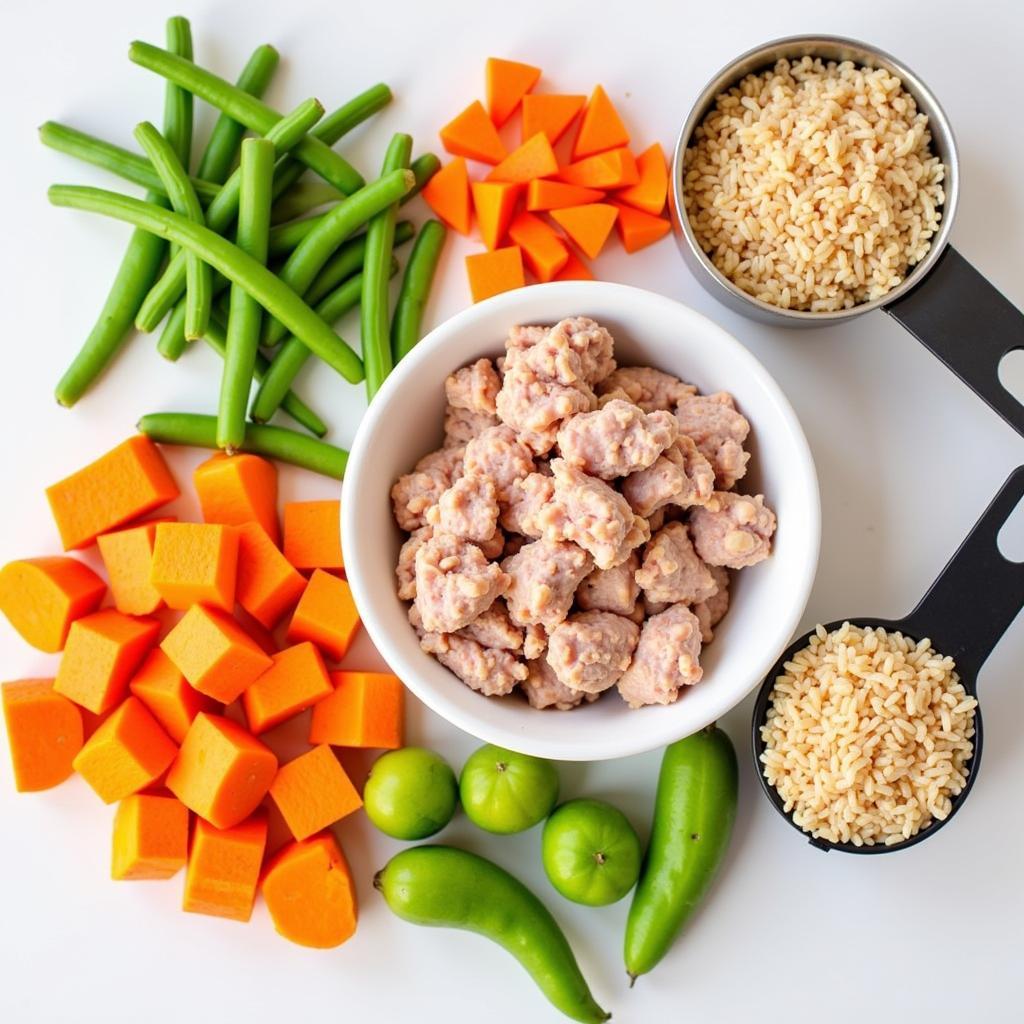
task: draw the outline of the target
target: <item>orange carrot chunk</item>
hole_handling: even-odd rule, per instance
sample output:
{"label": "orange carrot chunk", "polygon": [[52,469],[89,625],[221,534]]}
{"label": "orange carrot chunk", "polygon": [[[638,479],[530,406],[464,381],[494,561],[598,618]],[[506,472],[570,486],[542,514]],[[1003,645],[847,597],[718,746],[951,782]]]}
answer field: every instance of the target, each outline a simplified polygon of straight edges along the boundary
{"label": "orange carrot chunk", "polygon": [[593,274],[583,261],[579,259],[575,252],[570,248],[568,261],[562,269],[555,277],[555,281],[582,280],[593,280],[595,279]]}
{"label": "orange carrot chunk", "polygon": [[55,680],[55,690],[95,714],[101,714],[120,703],[127,693],[131,677],[157,639],[161,624],[155,619],[126,616],[113,609],[105,609],[82,618],[72,624]]}
{"label": "orange carrot chunk", "polygon": [[311,744],[327,744],[344,747],[397,749],[403,745],[404,685],[393,674],[355,671],[341,671],[330,674],[334,687],[332,693],[314,705],[309,740]]}
{"label": "orange carrot chunk", "polygon": [[130,615],[148,615],[164,607],[166,603],[151,582],[152,554],[155,541],[156,521],[151,521],[138,526],[99,535],[97,542],[110,583],[110,587],[117,610]]}
{"label": "orange carrot chunk", "polygon": [[602,249],[613,227],[617,217],[617,207],[604,203],[591,203],[584,205],[552,210],[551,216],[582,251],[591,259],[596,258]]}
{"label": "orange carrot chunk", "polygon": [[495,125],[499,127],[504,124],[517,108],[525,96],[536,84],[541,75],[541,69],[524,63],[489,57],[486,63],[486,85],[487,107],[491,118]]}
{"label": "orange carrot chunk", "polygon": [[288,648],[272,656],[273,664],[243,693],[243,703],[250,730],[257,735],[291,718],[332,693],[332,686],[321,655],[313,643],[303,642]]}
{"label": "orange carrot chunk", "polygon": [[111,870],[113,880],[167,879],[176,874],[186,864],[188,840],[188,809],[174,797],[142,794],[127,796],[119,805],[114,819]]}
{"label": "orange carrot chunk", "polygon": [[46,495],[65,550],[89,547],[96,537],[179,497],[179,490],[157,446],[144,435],[136,435],[70,476],[47,488]]}
{"label": "orange carrot chunk", "polygon": [[544,133],[537,133],[510,154],[487,175],[487,181],[499,181],[524,184],[536,178],[541,178],[558,173],[558,163],[550,143]]}
{"label": "orange carrot chunk", "polygon": [[543,131],[552,146],[564,134],[582,109],[586,100],[584,95],[549,94],[532,94],[524,97],[522,103],[522,137],[524,141]]}
{"label": "orange carrot chunk", "polygon": [[73,702],[55,692],[52,679],[28,679],[3,683],[0,690],[16,789],[20,792],[31,792],[49,789],[66,780],[73,772],[73,761],[83,746],[83,723],[81,711]]}
{"label": "orange carrot chunk", "polygon": [[654,216],[635,208],[616,203],[619,211],[617,222],[617,229],[623,246],[628,253],[633,253],[659,240],[669,232],[671,225],[667,219]]}
{"label": "orange carrot chunk", "polygon": [[195,604],[169,632],[161,644],[162,649],[196,690],[224,704],[228,704],[237,699],[252,682],[270,666],[272,660],[232,617],[218,610]]}
{"label": "orange carrot chunk", "polygon": [[565,208],[596,202],[604,198],[602,191],[557,181],[542,179],[535,179],[528,184],[526,208],[533,212]]}
{"label": "orange carrot chunk", "polygon": [[194,472],[193,480],[205,523],[239,526],[250,521],[259,522],[276,544],[279,538],[277,514],[277,469],[273,463],[256,455],[245,453],[230,455],[217,453],[199,465]]}
{"label": "orange carrot chunk", "polygon": [[270,788],[270,796],[280,811],[295,839],[302,840],[324,829],[362,806],[362,800],[331,748],[326,745],[319,745],[290,762],[281,766]]}
{"label": "orange carrot chunk", "polygon": [[289,609],[297,603],[306,585],[306,579],[291,565],[258,523],[252,522],[238,527],[239,541],[236,596],[239,605],[265,629],[272,629]]}
{"label": "orange carrot chunk", "polygon": [[194,720],[168,773],[166,786],[189,809],[218,828],[231,828],[249,816],[264,798],[277,771],[278,762],[273,752],[241,726],[222,716],[200,713]]}
{"label": "orange carrot chunk", "polygon": [[615,189],[636,184],[639,180],[639,173],[634,155],[627,149],[620,148],[585,158],[560,170],[557,176],[559,180],[569,183],[602,190]]}
{"label": "orange carrot chunk", "polygon": [[182,673],[161,648],[155,648],[149,652],[141,666],[129,683],[130,692],[141,701],[171,738],[178,744],[182,742],[192,722],[200,712],[214,712],[218,707],[212,699],[196,690],[189,684]]}
{"label": "orange carrot chunk", "polygon": [[238,532],[235,527],[216,524],[166,522],[157,524],[151,567],[151,582],[170,608],[185,610],[198,602],[229,611],[234,608],[238,553]]}
{"label": "orange carrot chunk", "polygon": [[294,613],[287,631],[287,639],[293,643],[311,641],[333,660],[340,660],[347,652],[360,622],[348,582],[321,570],[316,570],[311,577]]}
{"label": "orange carrot chunk", "polygon": [[99,727],[85,743],[73,761],[74,767],[106,804],[117,802],[151,785],[165,772],[175,758],[178,748],[142,703],[133,696],[129,696]]}
{"label": "orange carrot chunk", "polygon": [[424,187],[422,193],[424,199],[439,217],[456,231],[468,236],[471,226],[470,187],[466,161],[464,157],[456,157],[433,175]]}
{"label": "orange carrot chunk", "polygon": [[472,195],[481,237],[489,250],[495,250],[501,245],[510,224],[521,189],[518,184],[499,182],[473,182],[472,187]]}
{"label": "orange carrot chunk", "polygon": [[616,192],[615,199],[655,216],[659,216],[663,211],[666,203],[668,183],[668,170],[665,156],[660,144],[654,143],[636,158],[639,179],[637,183]]}
{"label": "orange carrot chunk", "polygon": [[219,829],[202,820],[196,822],[188,859],[182,910],[246,922],[251,918],[267,837],[267,819],[263,812],[242,823],[228,829]]}
{"label": "orange carrot chunk", "polygon": [[601,85],[597,85],[594,90],[584,111],[578,132],[573,144],[572,159],[575,161],[594,154],[629,145],[630,136],[617,111]]}
{"label": "orange carrot chunk", "polygon": [[284,507],[284,535],[283,550],[285,558],[298,570],[313,570],[319,568],[330,570],[344,569],[340,528],[340,502],[336,500],[289,502]]}
{"label": "orange carrot chunk", "polygon": [[0,570],[0,609],[23,639],[36,648],[48,653],[56,653],[64,648],[72,622],[98,608],[106,591],[106,586],[101,578],[88,567],[75,559],[57,556],[26,559],[10,562]]}
{"label": "orange carrot chunk", "polygon": [[461,156],[491,164],[498,164],[506,155],[506,149],[500,138],[494,125],[480,101],[475,101],[440,130],[440,138],[446,150],[456,156]]}
{"label": "orange carrot chunk", "polygon": [[465,261],[473,302],[479,302],[497,294],[525,286],[525,277],[523,267],[522,251],[518,245],[497,249],[491,252],[479,253],[466,256]]}
{"label": "orange carrot chunk", "polygon": [[277,853],[264,870],[261,891],[277,932],[285,938],[299,945],[320,949],[338,947],[355,933],[358,917],[356,893],[349,867],[335,838],[329,832],[304,841],[290,843]]}
{"label": "orange carrot chunk", "polygon": [[512,222],[509,227],[509,236],[521,249],[529,269],[540,282],[549,282],[563,268],[568,260],[568,251],[564,243],[550,226],[535,215],[528,212],[521,212]]}

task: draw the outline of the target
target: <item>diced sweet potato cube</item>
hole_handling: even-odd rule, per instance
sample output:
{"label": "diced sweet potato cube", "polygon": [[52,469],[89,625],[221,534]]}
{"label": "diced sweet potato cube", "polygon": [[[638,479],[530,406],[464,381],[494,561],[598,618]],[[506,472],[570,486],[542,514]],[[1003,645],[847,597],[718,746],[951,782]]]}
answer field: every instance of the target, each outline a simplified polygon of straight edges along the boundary
{"label": "diced sweet potato cube", "polygon": [[321,570],[316,570],[310,579],[290,622],[287,633],[288,640],[294,643],[310,641],[317,645],[330,658],[336,660],[343,658],[349,647],[360,622],[348,582]]}
{"label": "diced sweet potato cube", "polygon": [[303,642],[272,655],[273,663],[243,694],[243,702],[249,727],[257,735],[287,720],[332,693],[332,686],[319,651],[312,643]]}
{"label": "diced sweet potato cube", "polygon": [[213,524],[167,522],[157,524],[151,567],[151,582],[170,608],[185,610],[198,602],[227,611],[233,611],[238,557],[238,532],[235,527]]}
{"label": "diced sweet potato cube", "polygon": [[270,796],[280,811],[294,837],[299,840],[306,839],[361,807],[362,800],[345,771],[329,746],[320,745],[281,767],[270,788]]}
{"label": "diced sweet potato cube", "polygon": [[28,679],[3,683],[0,690],[16,789],[21,792],[40,791],[54,787],[73,774],[73,761],[83,746],[83,726],[82,713],[77,705],[55,692],[52,679]]}
{"label": "diced sweet potato cube", "polygon": [[259,523],[276,545],[279,539],[277,511],[277,471],[273,462],[256,455],[245,453],[230,455],[218,453],[199,465],[194,472],[193,480],[205,522],[239,526],[251,521]]}
{"label": "diced sweet potato cube", "polygon": [[344,566],[341,544],[340,521],[340,502],[335,500],[291,502],[284,505],[284,534],[283,549],[285,558],[298,570],[326,569],[331,570],[342,570]]}
{"label": "diced sweet potato cube", "polygon": [[161,648],[154,648],[129,683],[130,692],[142,701],[161,726],[175,742],[181,744],[197,713],[217,711],[217,705],[212,699],[196,690],[190,685],[181,672]]}
{"label": "diced sweet potato cube", "polygon": [[163,598],[151,580],[153,550],[157,523],[152,521],[137,526],[100,535],[96,540],[107,572],[116,608],[123,613],[134,615],[149,615],[165,606]]}
{"label": "diced sweet potato cube", "polygon": [[343,747],[394,749],[403,746],[404,685],[393,674],[355,671],[331,672],[331,680],[334,685],[333,692],[314,706],[309,739],[310,744],[326,744]]}
{"label": "diced sweet potato cube", "polygon": [[201,819],[196,822],[189,854],[183,902],[183,910],[247,922],[251,916],[267,839],[267,822],[265,814],[261,813],[228,829],[219,829]]}
{"label": "diced sweet potato cube", "polygon": [[186,864],[188,840],[188,809],[175,798],[157,795],[137,794],[125,798],[119,805],[114,819],[111,876],[114,880],[141,879],[165,879],[171,877]]}
{"label": "diced sweet potato cube", "polygon": [[236,597],[242,608],[266,629],[272,629],[288,610],[294,607],[305,588],[306,580],[289,562],[258,523],[252,522],[239,527],[239,546]]}

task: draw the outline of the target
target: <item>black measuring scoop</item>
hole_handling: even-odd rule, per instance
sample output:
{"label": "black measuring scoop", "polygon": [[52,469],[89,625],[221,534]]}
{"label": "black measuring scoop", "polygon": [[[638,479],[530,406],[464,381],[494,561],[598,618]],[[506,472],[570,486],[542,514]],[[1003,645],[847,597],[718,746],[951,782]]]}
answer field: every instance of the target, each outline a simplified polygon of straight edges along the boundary
{"label": "black measuring scoop", "polygon": [[[977,697],[977,679],[982,666],[1024,604],[1024,564],[1007,560],[998,550],[997,536],[1024,494],[1024,466],[1016,468],[917,606],[906,616],[898,621],[856,616],[827,623],[824,628],[830,633],[847,621],[862,628],[880,627],[918,641],[927,636],[938,654],[953,657],[963,687],[970,696]],[[774,684],[785,663],[809,644],[813,630],[797,638],[781,656],[761,686],[753,711],[752,733],[754,762],[762,788],[776,810],[816,848],[860,854],[877,854],[906,849],[933,835],[960,810],[976,779],[982,754],[983,733],[980,703],[975,712],[974,753],[965,766],[966,782],[960,794],[953,798],[950,814],[942,821],[934,821],[908,840],[892,845],[861,845],[828,842],[805,833],[785,810],[782,797],[765,777],[760,759],[765,747],[761,734]]]}

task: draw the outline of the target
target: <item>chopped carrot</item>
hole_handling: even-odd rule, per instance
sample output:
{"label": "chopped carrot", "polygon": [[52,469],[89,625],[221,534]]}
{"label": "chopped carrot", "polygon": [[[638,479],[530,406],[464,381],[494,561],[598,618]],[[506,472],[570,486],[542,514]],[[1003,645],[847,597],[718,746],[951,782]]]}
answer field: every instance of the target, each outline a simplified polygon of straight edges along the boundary
{"label": "chopped carrot", "polygon": [[196,690],[224,704],[228,704],[237,699],[252,682],[270,666],[271,659],[230,615],[218,610],[194,604],[162,640],[161,648]]}
{"label": "chopped carrot", "polygon": [[665,156],[660,144],[655,143],[636,157],[639,179],[637,183],[617,191],[614,198],[654,216],[659,216],[663,211],[666,203],[668,183],[668,170]]}
{"label": "chopped carrot", "polygon": [[528,184],[526,207],[531,212],[544,211],[581,205],[596,202],[604,198],[604,193],[598,190],[551,180],[535,179]]}
{"label": "chopped carrot", "polygon": [[28,679],[3,683],[0,690],[16,789],[20,792],[40,791],[54,787],[68,778],[73,772],[73,761],[83,745],[83,723],[81,711],[73,702],[55,692],[53,679]]}
{"label": "chopped carrot", "polygon": [[181,672],[161,648],[152,649],[128,685],[131,693],[141,701],[171,738],[178,744],[182,742],[192,722],[200,712],[213,712],[218,708],[213,700],[192,687]]}
{"label": "chopped carrot", "polygon": [[272,665],[243,693],[243,703],[250,730],[258,735],[296,715],[332,693],[332,686],[321,655],[311,642],[303,642],[283,650],[272,656]]}
{"label": "chopped carrot", "polygon": [[465,256],[465,262],[473,302],[479,302],[497,294],[525,286],[525,277],[523,267],[522,252],[519,246],[510,246],[487,252]]}
{"label": "chopped carrot", "polygon": [[74,759],[73,766],[106,804],[117,802],[151,785],[164,773],[175,758],[178,748],[142,703],[130,695],[99,727],[85,743]]}
{"label": "chopped carrot", "polygon": [[106,586],[100,577],[84,564],[72,558],[56,556],[27,559],[9,562],[0,572],[0,609],[25,641],[43,652],[53,653],[63,650],[72,622],[98,608],[106,591]]}
{"label": "chopped carrot", "polygon": [[562,169],[557,176],[559,180],[569,183],[602,190],[614,189],[635,184],[639,181],[639,173],[634,155],[627,149],[620,148],[585,158]]}
{"label": "chopped carrot", "polygon": [[280,811],[295,839],[302,840],[324,829],[362,806],[362,800],[329,745],[320,745],[280,767],[270,787],[270,796]]}
{"label": "chopped carrot", "polygon": [[490,164],[498,164],[506,155],[506,149],[500,138],[494,125],[480,101],[474,101],[454,119],[441,129],[440,138],[446,150],[456,156],[462,156]]}
{"label": "chopped carrot", "polygon": [[169,522],[157,524],[151,567],[151,582],[170,608],[185,610],[198,602],[229,611],[234,609],[238,554],[238,532],[236,527],[209,523],[190,523]]}
{"label": "chopped carrot", "polygon": [[182,910],[247,922],[251,917],[266,845],[268,829],[266,815],[262,812],[231,828],[219,829],[200,819],[196,824],[189,853]]}
{"label": "chopped carrot", "polygon": [[524,141],[539,132],[544,132],[552,146],[563,135],[582,109],[586,100],[584,95],[545,94],[529,94],[522,99],[522,137]]}
{"label": "chopped carrot", "polygon": [[111,877],[116,880],[165,879],[172,877],[185,865],[187,857],[189,814],[188,809],[175,798],[161,795],[136,794],[126,797],[119,805],[114,819],[112,850]]}
{"label": "chopped carrot", "polygon": [[314,706],[309,737],[309,743],[346,747],[395,749],[403,745],[404,686],[396,676],[386,673],[341,671],[332,673],[333,692]]}
{"label": "chopped carrot", "polygon": [[566,264],[562,269],[555,277],[555,281],[585,280],[587,281],[594,280],[594,275],[589,269],[570,247],[569,252],[569,258]]}
{"label": "chopped carrot", "polygon": [[669,232],[671,225],[667,219],[655,216],[624,204],[615,203],[619,211],[617,229],[624,248],[629,253],[633,253],[659,240]]}
{"label": "chopped carrot", "polygon": [[489,250],[495,250],[501,245],[510,224],[521,189],[518,184],[499,182],[474,182],[471,187],[480,235]]}
{"label": "chopped carrot", "polygon": [[157,446],[144,435],[136,435],[70,476],[47,488],[46,495],[65,550],[89,547],[96,537],[171,501],[179,496],[179,490]]}
{"label": "chopped carrot", "polygon": [[512,222],[509,227],[509,236],[521,249],[529,269],[540,282],[549,282],[564,267],[568,259],[568,251],[564,243],[550,226],[532,213],[522,211]]}
{"label": "chopped carrot", "polygon": [[358,917],[356,891],[348,864],[335,838],[328,832],[303,841],[290,843],[278,852],[265,868],[261,883],[261,891],[277,932],[289,941],[311,948],[333,948],[339,946],[355,933]]}
{"label": "chopped carrot", "polygon": [[585,254],[592,259],[597,257],[604,245],[617,218],[617,207],[604,203],[591,203],[584,205],[552,210],[550,215]]}
{"label": "chopped carrot", "polygon": [[470,187],[466,159],[460,156],[455,158],[435,173],[423,188],[422,195],[426,202],[442,220],[459,233],[468,236],[471,226]]}
{"label": "chopped carrot", "polygon": [[273,752],[241,726],[222,716],[199,713],[193,722],[167,775],[166,786],[189,809],[218,828],[231,828],[249,816],[264,798],[278,769],[277,759]]}
{"label": "chopped carrot", "polygon": [[151,582],[152,553],[155,540],[156,522],[152,521],[137,526],[99,535],[97,542],[107,573],[116,608],[125,614],[142,615],[151,614],[165,606],[164,600]]}
{"label": "chopped carrot", "polygon": [[296,569],[303,570],[323,569],[340,570],[344,568],[340,528],[340,502],[336,500],[289,502],[284,507],[284,533],[283,550],[284,556]]}
{"label": "chopped carrot", "polygon": [[317,645],[332,659],[339,660],[344,657],[360,624],[359,617],[348,582],[319,569],[312,575],[294,613],[287,631],[287,639],[293,643],[309,641]]}
{"label": "chopped carrot", "polygon": [[617,111],[601,85],[597,84],[583,112],[579,129],[573,145],[572,159],[576,161],[591,155],[629,145],[630,136]]}
{"label": "chopped carrot", "polygon": [[537,133],[512,152],[487,175],[487,181],[499,181],[524,184],[536,178],[541,178],[558,173],[558,163],[550,143],[544,133]]}
{"label": "chopped carrot", "polygon": [[232,455],[217,453],[199,465],[194,472],[193,481],[205,523],[239,526],[250,521],[257,521],[277,544],[279,537],[277,514],[277,469],[273,462],[256,455],[244,453]]}
{"label": "chopped carrot", "polygon": [[236,598],[240,606],[265,629],[272,629],[288,610],[297,603],[306,585],[306,579],[291,565],[258,523],[251,522],[238,527],[238,564],[236,582]]}
{"label": "chopped carrot", "polygon": [[130,679],[158,636],[160,624],[156,619],[125,616],[114,609],[105,609],[79,619],[72,624],[55,682],[55,690],[95,714],[101,714],[120,703],[127,693]]}
{"label": "chopped carrot", "polygon": [[491,119],[497,127],[502,126],[515,111],[525,96],[536,84],[541,75],[541,69],[524,63],[489,57],[486,63],[486,84],[487,106]]}

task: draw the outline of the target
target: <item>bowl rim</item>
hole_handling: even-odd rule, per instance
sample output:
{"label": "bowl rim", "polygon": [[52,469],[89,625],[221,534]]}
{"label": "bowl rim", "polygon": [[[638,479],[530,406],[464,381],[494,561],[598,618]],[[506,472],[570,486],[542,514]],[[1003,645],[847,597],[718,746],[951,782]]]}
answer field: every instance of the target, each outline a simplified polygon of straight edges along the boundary
{"label": "bowl rim", "polygon": [[[341,528],[346,573],[363,625],[381,657],[419,699],[444,720],[483,741],[558,760],[585,761],[610,759],[642,753],[665,745],[709,725],[743,701],[762,682],[764,675],[789,643],[804,613],[815,578],[820,550],[821,512],[819,483],[810,447],[793,407],[776,381],[758,359],[737,339],[710,318],[683,303],[651,291],[624,284],[595,281],[551,282],[503,293],[463,309],[430,331],[394,370],[370,404],[353,441],[342,491]],[[789,438],[793,459],[790,471],[798,475],[810,498],[800,560],[793,581],[792,597],[783,615],[776,616],[771,640],[742,692],[735,691],[704,720],[682,735],[669,715],[659,728],[653,715],[643,728],[617,730],[614,739],[581,752],[582,743],[567,753],[556,750],[543,738],[485,721],[448,700],[431,685],[423,683],[418,672],[390,642],[385,628],[377,618],[362,546],[355,543],[357,500],[347,499],[371,464],[371,441],[381,421],[389,415],[391,399],[406,380],[431,361],[449,337],[459,335],[478,322],[507,310],[509,323],[532,320],[524,307],[558,295],[566,310],[587,309],[597,287],[607,302],[608,295],[667,309],[701,322],[702,330],[717,337],[715,344],[732,350],[732,354],[775,406]]]}

